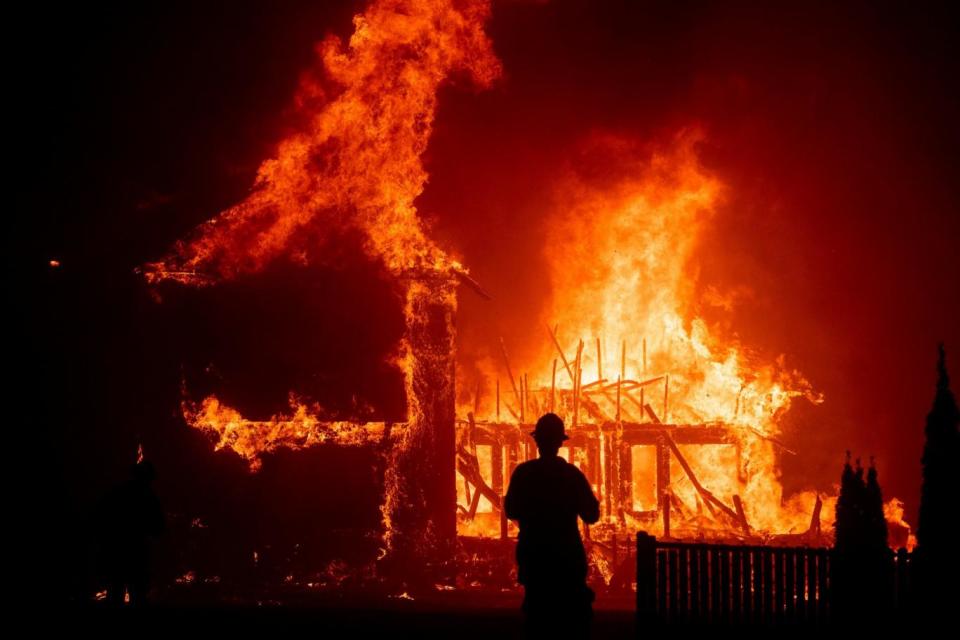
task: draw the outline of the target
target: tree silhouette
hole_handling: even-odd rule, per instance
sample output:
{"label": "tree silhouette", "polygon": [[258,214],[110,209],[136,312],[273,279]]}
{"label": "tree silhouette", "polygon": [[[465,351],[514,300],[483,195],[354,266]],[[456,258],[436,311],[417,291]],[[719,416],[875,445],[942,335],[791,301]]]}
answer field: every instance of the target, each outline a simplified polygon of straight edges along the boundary
{"label": "tree silhouette", "polygon": [[879,553],[887,553],[888,547],[888,532],[886,519],[884,513],[882,493],[878,480],[878,474],[872,457],[864,493],[864,540],[867,551]]}
{"label": "tree silhouette", "polygon": [[861,526],[861,507],[859,501],[861,487],[850,463],[851,455],[847,450],[846,459],[841,476],[841,485],[836,507],[835,522],[834,520],[835,538],[834,547],[841,552],[852,551],[858,547],[859,533]]}
{"label": "tree silhouette", "polygon": [[848,451],[841,477],[841,486],[836,508],[835,523],[835,539],[832,570],[832,602],[836,622],[842,625],[853,625],[869,616],[871,611],[881,610],[890,604],[892,567],[892,555],[887,545],[887,526],[883,509],[882,493],[873,459],[865,478],[859,457],[853,469]]}
{"label": "tree silhouette", "polygon": [[958,430],[960,415],[956,401],[950,389],[943,344],[939,344],[938,377],[933,405],[927,417],[925,430],[926,440],[922,457],[923,477],[917,536],[918,544],[914,557],[915,580],[918,610],[923,612],[923,618],[930,622],[940,618],[949,619],[955,606],[956,581],[960,568],[960,555],[957,542],[956,515],[960,490],[960,437]]}
{"label": "tree silhouette", "polygon": [[956,546],[956,515],[960,489],[960,436],[957,431],[960,420],[960,411],[949,385],[949,379],[946,367],[944,346],[941,342],[939,346],[938,377],[932,409],[927,417],[925,430],[926,440],[922,458],[923,476],[917,536],[919,552],[931,558],[949,554]]}

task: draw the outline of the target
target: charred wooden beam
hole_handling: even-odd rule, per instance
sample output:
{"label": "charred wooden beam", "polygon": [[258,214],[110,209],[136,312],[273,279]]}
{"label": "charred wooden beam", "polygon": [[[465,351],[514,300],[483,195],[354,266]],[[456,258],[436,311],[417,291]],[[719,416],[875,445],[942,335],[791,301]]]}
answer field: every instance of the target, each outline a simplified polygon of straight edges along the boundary
{"label": "charred wooden beam", "polygon": [[462,449],[457,452],[457,469],[466,480],[473,484],[476,489],[477,494],[482,494],[497,509],[502,509],[501,498],[484,480],[481,472],[479,468],[479,463],[477,457]]}
{"label": "charred wooden beam", "polygon": [[816,537],[819,541],[821,534],[821,519],[820,521],[822,506],[822,502],[818,493],[817,495],[814,508],[812,513],[810,526],[808,531],[811,535]]}
{"label": "charred wooden beam", "polygon": [[666,495],[670,490],[670,463],[669,450],[666,441],[666,434],[660,433],[656,440],[656,490],[658,495]]}
{"label": "charred wooden beam", "polygon": [[385,494],[395,498],[384,504],[392,526],[385,533],[384,543],[387,552],[380,563],[384,573],[397,577],[415,574],[431,584],[432,576],[453,561],[457,533],[456,506],[455,351],[454,293],[457,281],[450,275],[427,275],[413,273],[404,278],[406,318],[405,341],[411,355],[406,384],[408,406],[417,407],[386,453]]}
{"label": "charred wooden beam", "polygon": [[736,515],[745,536],[750,536],[750,527],[747,520],[740,495],[734,495],[733,500],[736,510]]}
{"label": "charred wooden beam", "polygon": [[470,520],[474,520],[478,509],[479,503],[481,496],[481,492],[478,490],[474,492],[472,500],[471,499],[469,509],[467,512],[467,518]]}
{"label": "charred wooden beam", "polygon": [[691,468],[683,456],[676,444],[668,434],[665,435],[666,442],[672,452],[695,488],[705,501],[713,503],[723,512],[736,522],[740,522],[736,513],[717,498],[699,482]]}
{"label": "charred wooden beam", "polygon": [[633,511],[633,478],[632,455],[630,447],[619,439],[618,444],[619,466],[620,498],[620,509],[618,514],[620,523],[625,525],[625,513]]}
{"label": "charred wooden beam", "polygon": [[671,495],[667,492],[661,493],[660,507],[662,519],[663,533],[665,538],[671,537],[670,528]]}
{"label": "charred wooden beam", "polygon": [[575,383],[575,376],[573,371],[560,344],[556,334],[556,328],[552,329],[547,325],[547,329],[556,348],[559,354],[572,383]]}
{"label": "charred wooden beam", "polygon": [[491,448],[491,462],[492,468],[491,472],[492,490],[498,495],[503,495],[504,491],[503,456],[503,447],[499,444],[494,444]]}
{"label": "charred wooden beam", "polygon": [[644,404],[644,409],[649,418],[656,424],[662,424],[661,419],[657,415],[649,403]]}

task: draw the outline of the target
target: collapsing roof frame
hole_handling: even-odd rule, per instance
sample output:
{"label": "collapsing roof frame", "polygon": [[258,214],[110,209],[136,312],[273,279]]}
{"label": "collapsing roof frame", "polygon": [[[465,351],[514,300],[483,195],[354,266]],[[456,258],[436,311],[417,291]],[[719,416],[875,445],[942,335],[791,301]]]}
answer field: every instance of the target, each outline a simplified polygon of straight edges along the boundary
{"label": "collapsing roof frame", "polygon": [[[556,328],[546,327],[560,360],[554,359],[550,388],[531,390],[527,375],[515,377],[503,339],[499,346],[516,405],[501,401],[499,379],[496,384],[496,419],[484,421],[475,418],[480,402],[480,388],[476,393],[473,412],[457,422],[457,469],[463,479],[467,507],[458,504],[461,519],[474,520],[482,495],[500,516],[500,538],[508,538],[508,525],[502,506],[505,480],[520,462],[536,457],[535,444],[529,434],[534,416],[560,406],[568,410],[570,439],[565,444],[570,462],[578,461],[601,501],[601,520],[627,528],[627,519],[649,523],[661,518],[663,535],[671,538],[671,512],[688,517],[691,513],[671,489],[671,463],[676,461],[696,491],[698,512],[705,508],[713,520],[746,539],[752,533],[739,495],[732,495],[732,505],[726,504],[700,482],[678,446],[685,445],[734,445],[738,480],[742,471],[743,429],[722,423],[666,424],[647,400],[647,389],[663,386],[662,416],[669,416],[670,374],[646,377],[646,340],[642,340],[642,380],[629,380],[625,376],[626,344],[622,342],[619,375],[614,382],[604,378],[600,340],[596,340],[597,381],[582,384],[584,340],[579,341],[574,359],[567,357],[559,342]],[[656,446],[656,509],[638,512],[634,510],[632,447],[640,445]],[[476,446],[490,446],[489,483],[485,481]],[[573,388],[558,390],[556,378],[558,366],[561,362]],[[753,435],[763,438],[792,453],[778,441],[751,429]],[[505,408],[514,421],[501,421],[501,408]],[[614,409],[613,416],[603,410],[601,402]],[[581,411],[590,417],[590,423],[581,423]],[[820,529],[811,522],[811,531]]]}

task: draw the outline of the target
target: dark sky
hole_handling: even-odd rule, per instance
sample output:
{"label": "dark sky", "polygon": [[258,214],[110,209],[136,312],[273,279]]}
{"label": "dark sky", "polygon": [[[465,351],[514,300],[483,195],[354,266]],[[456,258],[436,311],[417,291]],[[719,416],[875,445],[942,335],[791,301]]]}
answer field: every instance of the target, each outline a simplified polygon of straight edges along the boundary
{"label": "dark sky", "polygon": [[[431,180],[418,204],[439,242],[461,256],[496,300],[487,303],[464,290],[460,318],[462,360],[480,354],[498,333],[522,353],[543,302],[545,213],[554,180],[589,133],[602,130],[642,141],[667,140],[681,127],[697,124],[706,132],[702,160],[729,188],[698,253],[702,286],[749,290],[728,319],[710,318],[769,361],[782,352],[827,398],[821,407],[800,406],[788,418],[787,440],[800,454],[783,460],[786,487],[828,486],[838,475],[844,449],[877,458],[886,495],[898,495],[916,512],[923,420],[933,396],[936,342],[943,339],[958,379],[960,346],[960,137],[958,28],[945,3],[795,3],[591,2],[495,3],[489,31],[506,73],[492,90],[481,93],[457,85],[445,89],[426,162]],[[177,419],[180,380],[217,391],[254,416],[281,410],[290,389],[306,390],[345,415],[361,406],[383,416],[403,411],[397,375],[381,362],[401,331],[400,315],[376,266],[349,257],[356,238],[343,238],[343,264],[300,272],[286,264],[215,292],[164,291],[159,305],[132,272],[137,265],[160,256],[195,225],[245,197],[257,167],[292,125],[291,100],[301,72],[313,63],[313,44],[329,33],[349,34],[357,2],[167,2],[31,10],[18,18],[11,45],[15,199],[8,275],[25,302],[16,306],[28,347],[21,396],[31,402],[27,450],[52,455],[63,474],[65,504],[85,504],[114,477],[141,440],[176,472],[192,471],[169,492],[186,497],[198,482],[213,496],[229,492],[243,465],[213,460],[206,442]],[[264,482],[260,493],[302,485],[309,458],[288,456],[289,477]]]}

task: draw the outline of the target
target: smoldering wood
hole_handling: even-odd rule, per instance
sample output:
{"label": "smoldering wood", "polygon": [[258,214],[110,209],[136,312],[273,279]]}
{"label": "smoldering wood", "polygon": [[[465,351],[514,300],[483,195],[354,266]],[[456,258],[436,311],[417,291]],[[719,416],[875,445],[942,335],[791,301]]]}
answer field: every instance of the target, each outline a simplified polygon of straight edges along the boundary
{"label": "smoldering wood", "polygon": [[[625,526],[627,516],[646,522],[657,515],[664,518],[663,505],[668,504],[667,520],[673,514],[685,521],[696,520],[695,516],[670,489],[670,458],[676,458],[695,488],[704,505],[714,516],[732,520],[739,529],[743,529],[742,519],[701,484],[682,454],[675,448],[679,445],[707,445],[740,444],[743,434],[741,428],[718,423],[666,424],[648,403],[640,404],[630,391],[640,389],[642,398],[645,387],[662,382],[668,395],[667,375],[635,380],[620,378],[612,382],[601,378],[590,383],[583,383],[583,340],[578,343],[576,358],[571,363],[558,347],[559,356],[553,360],[550,389],[533,390],[529,387],[528,374],[523,374],[515,391],[522,414],[514,410],[510,403],[505,404],[515,422],[475,421],[472,426],[475,444],[492,446],[490,485],[485,484],[479,468],[465,463],[464,481],[471,487],[471,507],[479,495],[487,498],[503,519],[502,500],[503,485],[518,463],[536,454],[525,415],[535,408],[556,408],[558,401],[573,409],[573,423],[567,428],[572,438],[567,442],[571,463],[580,461],[588,477],[596,487],[605,514]],[[636,512],[633,508],[632,446],[653,446],[657,448],[656,483],[657,507],[656,511]],[[573,389],[560,390],[556,385],[556,365],[558,358],[573,378]],[[504,360],[513,387],[517,384],[504,348]],[[635,406],[648,420],[638,421],[629,410]],[[586,413],[591,423],[581,423],[580,413]],[[606,414],[604,406],[615,410],[613,417]],[[504,520],[501,524],[501,537],[507,534]],[[625,361],[625,346],[621,351],[622,368]],[[557,335],[548,327],[552,339]],[[496,479],[496,470],[500,470],[500,478]]]}
{"label": "smoldering wood", "polygon": [[809,528],[809,532],[814,535],[819,539],[821,535],[821,519],[822,501],[818,493],[817,496],[811,518],[811,522]]}
{"label": "smoldering wood", "polygon": [[598,391],[602,392],[603,386],[607,383],[606,379],[601,378],[597,380],[590,382],[582,386],[581,393],[589,393]]}
{"label": "smoldering wood", "polygon": [[498,495],[503,495],[504,491],[503,456],[503,446],[496,444],[491,445],[491,464],[492,468],[491,479],[491,489]]}
{"label": "smoldering wood", "polygon": [[[620,440],[630,445],[656,445],[660,435],[667,434],[678,444],[722,445],[736,443],[738,436],[736,430],[719,424],[678,424],[646,423],[627,421],[617,422],[612,419],[593,425],[583,425],[579,428],[570,427],[569,431],[573,439],[582,438],[586,430],[607,434],[622,430]],[[503,423],[479,420],[475,422],[475,440],[477,444],[487,444],[494,441],[528,440],[532,442],[532,438],[515,423]],[[466,426],[468,422],[462,420],[457,423]]]}
{"label": "smoldering wood", "polygon": [[662,424],[662,422],[655,412],[650,404],[644,404],[644,409],[649,418],[656,424]]}
{"label": "smoldering wood", "polygon": [[478,498],[476,496],[481,494],[497,509],[501,509],[501,498],[483,479],[477,456],[462,448],[457,451],[457,470],[467,480],[476,487],[475,502]]}
{"label": "smoldering wood", "polygon": [[717,498],[699,482],[694,473],[670,435],[666,434],[665,439],[668,446],[682,468],[700,495],[703,496],[704,500],[715,505],[735,522],[739,523],[739,519],[736,513]]}
{"label": "smoldering wood", "polygon": [[474,492],[467,514],[468,519],[471,520],[475,519],[478,509],[481,496],[481,492],[478,490]]}
{"label": "smoldering wood", "polygon": [[575,383],[575,377],[570,365],[556,335],[556,328],[552,329],[548,326],[547,327],[548,332],[560,356],[566,370],[570,378],[571,383]]}
{"label": "smoldering wood", "polygon": [[792,455],[797,455],[797,452],[789,448],[781,441],[774,437],[764,433],[757,429],[751,426],[747,426],[746,428],[759,438],[763,440],[771,442],[783,451]]}
{"label": "smoldering wood", "polygon": [[741,497],[738,495],[734,495],[733,500],[736,510],[736,514],[744,535],[749,536],[751,532],[744,510]]}
{"label": "smoldering wood", "polygon": [[693,513],[690,508],[686,505],[680,497],[675,494],[672,490],[668,490],[667,494],[669,497],[669,502],[673,509],[675,509],[679,515],[681,515],[683,519],[688,520],[693,517]]}
{"label": "smoldering wood", "polygon": [[625,525],[625,514],[633,511],[633,479],[632,454],[630,446],[623,442],[621,438],[614,443],[618,451],[619,463],[620,503],[618,518],[622,525]]}
{"label": "smoldering wood", "polygon": [[487,292],[478,282],[461,269],[454,269],[453,271],[461,282],[466,284],[482,298],[489,301],[493,300],[492,295]]}
{"label": "smoldering wood", "polygon": [[612,437],[608,437],[602,439],[604,450],[604,480],[602,484],[604,491],[605,504],[607,513],[613,513],[614,498],[613,494],[618,485],[611,482],[611,480],[615,475],[614,458],[612,447]]}
{"label": "smoldering wood", "polygon": [[[637,380],[629,379],[624,376],[622,380],[622,387],[626,390],[631,390],[656,384],[664,380],[667,376],[661,375],[653,378],[642,380]],[[606,389],[612,389],[616,384],[616,382],[607,382],[605,378],[602,382],[606,382]],[[590,384],[597,384],[595,382]]]}
{"label": "smoldering wood", "polygon": [[554,357],[553,362],[551,380],[550,403],[550,411],[553,412],[555,411],[555,402],[556,380],[556,373],[557,359]]}
{"label": "smoldering wood", "polygon": [[670,495],[665,491],[661,496],[661,503],[660,508],[662,516],[662,525],[664,538],[670,538],[670,516],[671,504]]}
{"label": "smoldering wood", "polygon": [[520,423],[526,423],[525,416],[525,401],[524,380],[523,376],[519,376],[519,407]]}

